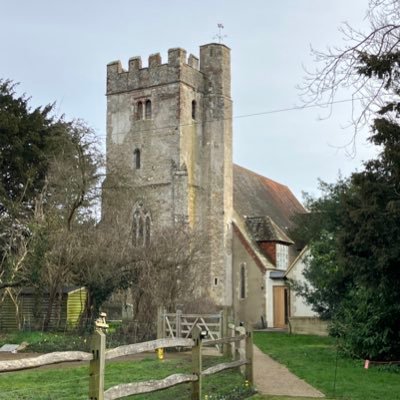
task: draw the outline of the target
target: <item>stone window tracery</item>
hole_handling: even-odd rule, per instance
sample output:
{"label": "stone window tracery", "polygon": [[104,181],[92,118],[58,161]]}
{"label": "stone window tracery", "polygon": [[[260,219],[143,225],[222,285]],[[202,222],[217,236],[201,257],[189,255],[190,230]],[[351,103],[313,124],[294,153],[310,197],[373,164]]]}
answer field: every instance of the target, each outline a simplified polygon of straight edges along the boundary
{"label": "stone window tracery", "polygon": [[151,234],[151,220],[149,215],[147,215],[145,221],[145,236],[144,241],[145,245],[149,245],[150,244]]}
{"label": "stone window tracery", "polygon": [[150,213],[145,211],[144,207],[142,202],[137,202],[134,207],[132,225],[132,242],[135,247],[140,246],[146,246],[150,244],[151,238],[151,220]]}

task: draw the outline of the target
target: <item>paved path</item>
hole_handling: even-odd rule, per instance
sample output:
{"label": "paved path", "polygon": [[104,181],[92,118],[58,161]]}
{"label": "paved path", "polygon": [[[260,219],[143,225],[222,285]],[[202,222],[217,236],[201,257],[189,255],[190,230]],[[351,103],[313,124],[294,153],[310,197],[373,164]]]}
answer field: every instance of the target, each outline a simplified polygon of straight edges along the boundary
{"label": "paved path", "polygon": [[255,386],[260,394],[289,396],[308,397],[320,398],[325,396],[323,394],[304,381],[299,378],[288,370],[288,369],[265,354],[254,345],[254,367],[253,365]]}

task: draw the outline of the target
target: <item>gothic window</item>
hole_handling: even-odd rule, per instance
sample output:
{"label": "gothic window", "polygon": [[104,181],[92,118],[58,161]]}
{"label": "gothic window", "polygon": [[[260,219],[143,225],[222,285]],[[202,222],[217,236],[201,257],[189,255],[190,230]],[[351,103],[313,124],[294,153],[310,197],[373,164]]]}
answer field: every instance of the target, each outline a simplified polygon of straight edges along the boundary
{"label": "gothic window", "polygon": [[145,211],[142,202],[138,202],[134,207],[132,225],[132,241],[134,246],[144,246],[150,244],[151,236],[151,218],[149,213]]}
{"label": "gothic window", "polygon": [[139,218],[138,228],[137,241],[137,245],[143,245],[144,243],[144,221],[141,215]]}
{"label": "gothic window", "polygon": [[246,295],[246,274],[245,263],[242,263],[240,267],[240,297],[241,299],[245,299]]}
{"label": "gothic window", "polygon": [[195,120],[196,118],[196,102],[194,99],[192,102],[192,119]]}
{"label": "gothic window", "polygon": [[145,104],[145,119],[151,119],[152,115],[152,105],[150,100],[147,100]]}
{"label": "gothic window", "polygon": [[139,149],[135,149],[134,152],[133,162],[135,170],[136,169],[140,169],[141,167],[141,154]]}
{"label": "gothic window", "polygon": [[276,267],[279,269],[286,270],[288,266],[289,258],[288,246],[284,244],[277,243],[276,246]]}
{"label": "gothic window", "polygon": [[139,209],[136,209],[133,214],[132,229],[132,241],[135,247],[136,246],[138,245],[139,230],[140,222],[141,222],[140,213]]}
{"label": "gothic window", "polygon": [[137,104],[137,108],[136,119],[138,120],[143,119],[143,104],[140,100]]}
{"label": "gothic window", "polygon": [[151,222],[150,217],[148,214],[145,219],[145,244],[147,247],[150,243],[151,235]]}

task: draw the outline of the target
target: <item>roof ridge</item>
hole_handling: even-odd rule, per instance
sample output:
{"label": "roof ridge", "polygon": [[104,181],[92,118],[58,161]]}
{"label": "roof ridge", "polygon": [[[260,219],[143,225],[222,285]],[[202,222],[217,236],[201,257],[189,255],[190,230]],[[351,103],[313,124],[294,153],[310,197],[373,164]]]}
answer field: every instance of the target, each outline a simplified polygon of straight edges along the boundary
{"label": "roof ridge", "polygon": [[244,167],[240,165],[233,163],[234,167],[237,167],[253,175],[263,179],[280,186],[283,187],[284,187],[290,190],[288,186],[288,185],[278,182],[261,174]]}

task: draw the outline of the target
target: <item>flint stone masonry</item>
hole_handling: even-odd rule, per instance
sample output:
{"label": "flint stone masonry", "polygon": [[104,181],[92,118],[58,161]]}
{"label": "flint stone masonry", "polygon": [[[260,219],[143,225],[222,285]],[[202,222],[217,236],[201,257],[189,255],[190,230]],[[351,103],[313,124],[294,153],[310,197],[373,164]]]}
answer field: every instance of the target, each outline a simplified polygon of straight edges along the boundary
{"label": "flint stone masonry", "polygon": [[[178,48],[168,50],[168,63],[163,64],[160,53],[149,55],[148,67],[143,68],[141,58],[136,56],[129,60],[128,70],[124,70],[120,61],[115,61],[107,65],[107,177],[103,185],[103,220],[109,223],[117,222],[124,224],[127,233],[132,225],[133,209],[139,200],[151,214],[154,227],[172,227],[176,224],[185,223],[202,230],[207,238],[202,259],[210,277],[202,293],[208,294],[220,305],[230,306],[232,302],[232,240],[231,225],[233,201],[232,194],[232,114],[230,60],[230,49],[224,45],[211,43],[200,47],[200,58],[190,55],[187,59],[186,50]],[[144,119],[138,118],[139,102],[144,103],[151,100],[151,115]],[[141,157],[140,169],[134,167],[134,151],[139,149]],[[196,116],[192,118],[192,102],[196,102]]]}

